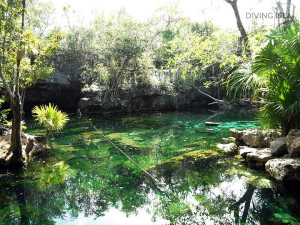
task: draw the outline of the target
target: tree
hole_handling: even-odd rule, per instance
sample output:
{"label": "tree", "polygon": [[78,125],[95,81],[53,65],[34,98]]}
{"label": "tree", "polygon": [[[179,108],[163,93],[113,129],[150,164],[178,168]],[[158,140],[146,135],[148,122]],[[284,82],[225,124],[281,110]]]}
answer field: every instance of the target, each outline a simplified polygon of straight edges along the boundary
{"label": "tree", "polygon": [[50,102],[49,106],[41,106],[39,107],[37,106],[32,110],[33,116],[39,123],[39,124],[44,125],[46,129],[45,138],[45,146],[49,135],[49,134],[51,130],[55,130],[60,131],[58,130],[62,129],[69,119],[66,113],[64,113],[61,111],[57,109],[57,106],[53,106]]}
{"label": "tree", "polygon": [[279,29],[274,30],[268,35],[266,43],[256,55],[250,69],[238,72],[232,75],[229,80],[230,89],[244,89],[244,92],[248,92],[253,93],[253,97],[261,97],[265,104],[265,105],[260,112],[260,119],[264,128],[281,128],[282,136],[287,135],[290,130],[300,128],[300,42],[300,22],[293,22],[292,24],[277,28]]}
{"label": "tree", "polygon": [[0,3],[0,59],[0,74],[6,94],[6,97],[10,103],[12,115],[12,128],[10,154],[6,160],[9,165],[23,165],[24,161],[22,157],[21,132],[21,122],[23,114],[23,106],[25,95],[26,86],[27,87],[35,83],[38,79],[42,79],[48,76],[53,70],[48,64],[46,59],[57,49],[60,35],[55,34],[49,38],[49,40],[42,42],[29,30],[24,29],[25,24],[26,0],[5,0]]}
{"label": "tree", "polygon": [[[291,5],[291,0],[287,0],[286,6],[286,10],[285,12],[282,6],[282,3],[279,1],[276,2],[277,6],[276,11],[279,11],[281,15],[279,16],[278,17],[278,26],[285,25],[289,24],[290,23],[294,20],[293,16],[291,14],[291,9],[292,3]],[[292,6],[292,8],[294,12],[294,8]]]}
{"label": "tree", "polygon": [[225,0],[226,2],[230,4],[234,12],[237,24],[238,29],[241,35],[240,42],[241,46],[244,46],[246,50],[247,55],[250,56],[251,54],[251,52],[249,46],[249,41],[248,36],[245,30],[241,20],[237,4],[237,0]]}
{"label": "tree", "polygon": [[[189,33],[186,37],[181,38],[177,38],[169,43],[171,53],[172,57],[169,58],[168,67],[173,74],[175,81],[175,86],[179,89],[183,87],[188,88],[201,85],[210,86],[211,84],[218,87],[224,81],[222,81],[236,66],[242,59],[235,54],[236,50],[237,40],[233,34],[225,33],[217,29],[210,33],[202,32],[198,31]],[[206,30],[206,26],[202,27]]]}

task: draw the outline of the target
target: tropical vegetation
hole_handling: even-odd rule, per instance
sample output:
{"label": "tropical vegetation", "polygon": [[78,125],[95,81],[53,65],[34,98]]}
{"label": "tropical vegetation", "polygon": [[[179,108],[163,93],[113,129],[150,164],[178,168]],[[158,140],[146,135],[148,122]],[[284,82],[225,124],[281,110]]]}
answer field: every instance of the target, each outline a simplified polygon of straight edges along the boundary
{"label": "tropical vegetation", "polygon": [[24,165],[24,160],[22,155],[21,134],[21,121],[23,117],[23,108],[26,88],[36,83],[38,79],[46,78],[53,70],[52,66],[48,64],[47,60],[58,47],[58,41],[62,38],[60,34],[54,33],[49,36],[47,40],[42,40],[35,35],[25,24],[26,4],[26,0],[22,0],[12,1],[9,0],[0,2],[0,40],[1,44],[0,53],[0,75],[6,95],[6,98],[10,105],[12,116],[12,126],[11,145],[10,150],[12,154],[9,160],[11,164]]}
{"label": "tropical vegetation", "polygon": [[266,37],[266,41],[256,54],[253,60],[244,65],[241,69],[231,75],[229,81],[230,91],[236,92],[241,89],[240,93],[247,97],[255,98],[259,98],[264,105],[260,111],[260,121],[265,128],[270,128],[281,129],[283,136],[287,135],[290,129],[300,128],[300,22],[294,22],[271,31]]}
{"label": "tropical vegetation", "polygon": [[[159,8],[146,22],[140,22],[130,16],[123,7],[119,12],[108,15],[95,12],[89,26],[74,23],[69,19],[75,14],[70,5],[64,7],[64,15],[68,22],[67,26],[50,26],[55,10],[52,2],[41,2],[37,0],[26,0],[10,1],[1,2],[1,57],[0,64],[2,87],[6,93],[6,100],[11,104],[12,122],[12,144],[11,151],[16,153],[12,160],[18,163],[23,161],[21,157],[20,124],[23,117],[24,96],[26,88],[47,77],[56,69],[64,72],[73,79],[78,80],[87,87],[94,85],[104,87],[103,101],[109,101],[123,89],[138,91],[151,87],[168,89],[175,96],[179,93],[197,90],[215,100],[223,98],[231,102],[236,96],[261,101],[264,105],[259,116],[264,128],[280,128],[285,136],[290,129],[299,127],[299,58],[299,23],[288,24],[293,20],[283,18],[285,25],[271,31],[265,26],[259,27],[255,24],[247,31],[242,23],[236,0],[225,0],[233,9],[237,24],[237,31],[227,31],[209,21],[201,22],[193,22],[182,14],[177,3],[167,4]],[[163,75],[158,78],[153,76],[155,70]],[[232,95],[226,96],[226,86]],[[205,92],[209,89],[209,95]]]}
{"label": "tropical vegetation", "polygon": [[44,105],[40,106],[35,106],[32,111],[33,115],[33,116],[38,123],[42,125],[46,128],[45,138],[47,142],[47,140],[49,136],[50,130],[54,130],[58,131],[62,129],[69,119],[66,113],[62,112],[63,111],[58,110],[57,106],[53,106],[50,102],[48,106]]}

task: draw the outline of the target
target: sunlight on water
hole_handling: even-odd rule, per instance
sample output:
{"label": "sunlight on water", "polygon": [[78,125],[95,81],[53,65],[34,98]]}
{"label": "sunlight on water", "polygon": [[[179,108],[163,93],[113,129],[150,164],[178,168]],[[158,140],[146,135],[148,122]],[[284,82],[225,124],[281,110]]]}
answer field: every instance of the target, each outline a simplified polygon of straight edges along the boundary
{"label": "sunlight on water", "polygon": [[[254,128],[258,126],[253,112],[225,112],[216,114],[206,111],[198,112],[180,112],[109,117],[72,119],[60,133],[53,133],[50,139],[51,151],[48,157],[31,163],[26,172],[15,175],[4,175],[0,177],[0,224],[86,224],[116,224],[129,225],[193,224],[298,224],[299,219],[297,204],[300,195],[288,191],[282,192],[266,173],[249,169],[241,159],[237,157],[223,155],[214,148],[217,143],[223,143],[222,139],[230,136],[229,129]],[[102,135],[111,140],[136,162],[160,182],[155,181],[113,146],[104,139]],[[183,161],[180,155],[198,150],[202,158],[193,161],[193,157]],[[29,133],[36,134],[43,132],[42,128],[28,120],[27,124]],[[222,123],[217,127],[207,127],[203,124],[207,121]],[[100,132],[96,131],[91,125],[92,123]]]}

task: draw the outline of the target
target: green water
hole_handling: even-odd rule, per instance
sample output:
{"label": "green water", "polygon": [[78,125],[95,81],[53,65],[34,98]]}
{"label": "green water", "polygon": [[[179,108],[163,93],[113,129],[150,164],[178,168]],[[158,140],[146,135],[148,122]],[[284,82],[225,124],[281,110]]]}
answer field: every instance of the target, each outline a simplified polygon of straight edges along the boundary
{"label": "green water", "polygon": [[[265,173],[248,169],[240,158],[228,156],[195,165],[187,163],[170,168],[159,169],[155,166],[169,159],[194,150],[214,150],[216,143],[223,142],[222,138],[230,136],[229,128],[239,129],[257,127],[253,112],[226,112],[215,115],[206,111],[199,112],[183,112],[128,116],[72,119],[61,133],[52,133],[49,141],[52,148],[49,156],[29,165],[27,171],[16,174],[4,174],[0,176],[0,224],[100,224],[107,225],[190,224],[299,224],[299,195],[293,194],[293,186],[280,188]],[[102,134],[109,138],[136,162],[160,182],[155,181],[101,136]],[[28,133],[39,134],[43,129],[31,121],[27,121]],[[204,126],[204,121],[212,121],[222,123],[219,127],[210,129]],[[101,134],[93,128],[91,124],[100,130]]]}

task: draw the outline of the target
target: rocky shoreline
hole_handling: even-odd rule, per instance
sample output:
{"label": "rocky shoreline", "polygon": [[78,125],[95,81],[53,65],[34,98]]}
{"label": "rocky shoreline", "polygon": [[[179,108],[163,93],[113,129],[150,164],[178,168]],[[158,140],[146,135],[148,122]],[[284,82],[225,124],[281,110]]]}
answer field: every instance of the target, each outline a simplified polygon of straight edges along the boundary
{"label": "rocky shoreline", "polygon": [[249,167],[255,169],[264,170],[277,180],[282,181],[300,181],[300,130],[292,129],[286,137],[280,137],[280,132],[274,130],[264,131],[259,129],[255,129],[240,131],[232,129],[230,131],[233,138],[235,138],[235,143],[223,144],[218,144],[217,147],[226,151],[232,151],[244,158]]}
{"label": "rocky shoreline", "polygon": [[[45,138],[44,136],[40,136],[28,135],[23,132],[21,133],[22,141],[22,154],[26,164],[30,161],[38,159],[48,153],[49,148],[45,143]],[[12,155],[11,151],[9,150],[11,143],[11,134],[10,130],[7,130],[0,133],[0,168],[5,167],[10,167],[10,159]]]}

